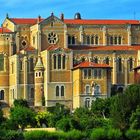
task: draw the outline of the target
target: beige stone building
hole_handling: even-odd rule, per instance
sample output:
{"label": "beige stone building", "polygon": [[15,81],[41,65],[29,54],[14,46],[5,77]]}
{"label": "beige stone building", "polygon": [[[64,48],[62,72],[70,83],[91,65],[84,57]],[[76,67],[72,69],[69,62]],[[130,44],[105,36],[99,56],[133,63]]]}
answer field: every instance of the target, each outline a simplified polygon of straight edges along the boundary
{"label": "beige stone building", "polygon": [[139,53],[140,47],[140,20],[94,20],[82,19],[80,14],[76,13],[73,19],[65,19],[64,14],[57,18],[53,13],[47,18],[41,18],[40,16],[37,18],[12,18],[7,15],[0,29],[0,100],[2,103],[12,106],[14,99],[18,99],[22,98],[27,100],[30,105],[39,106],[45,105],[46,106],[53,106],[57,103],[63,104],[71,108],[74,108],[84,106],[90,107],[92,100],[96,100],[96,97],[103,98],[109,97],[110,95],[111,86],[115,85],[117,90],[123,90],[128,85],[134,83],[134,75],[131,69],[139,65],[140,57]]}

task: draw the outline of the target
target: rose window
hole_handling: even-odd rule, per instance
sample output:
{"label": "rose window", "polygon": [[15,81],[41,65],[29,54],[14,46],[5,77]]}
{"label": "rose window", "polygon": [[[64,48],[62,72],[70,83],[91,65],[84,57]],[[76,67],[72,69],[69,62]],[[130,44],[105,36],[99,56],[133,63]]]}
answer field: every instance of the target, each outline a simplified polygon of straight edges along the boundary
{"label": "rose window", "polygon": [[56,44],[58,40],[58,38],[57,34],[56,34],[53,32],[52,32],[48,34],[48,43],[51,44]]}

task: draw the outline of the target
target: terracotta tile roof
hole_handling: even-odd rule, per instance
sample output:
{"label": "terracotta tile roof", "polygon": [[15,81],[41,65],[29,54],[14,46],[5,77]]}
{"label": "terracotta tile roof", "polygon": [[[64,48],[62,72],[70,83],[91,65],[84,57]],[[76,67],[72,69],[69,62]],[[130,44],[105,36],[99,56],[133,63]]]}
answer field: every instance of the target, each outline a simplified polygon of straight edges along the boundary
{"label": "terracotta tile roof", "polygon": [[99,64],[91,62],[85,61],[86,62],[82,62],[74,67],[73,69],[82,68],[113,68],[109,66],[110,65],[104,64]]}
{"label": "terracotta tile roof", "polygon": [[[16,24],[29,24],[33,25],[37,23],[38,19],[36,18],[10,18],[11,21]],[[40,22],[43,20],[45,19],[40,19]]]}
{"label": "terracotta tile roof", "polygon": [[140,69],[140,65],[136,67],[131,70],[135,70]]}
{"label": "terracotta tile roof", "polygon": [[129,51],[133,51],[131,50],[136,51],[140,50],[140,46],[92,46],[78,45],[72,45],[74,46],[70,45],[69,48],[69,49],[76,50],[93,50],[97,51],[95,50],[103,51],[101,50],[108,51],[118,51],[116,50],[120,51],[118,50],[122,51],[121,50],[125,51],[125,50]]}
{"label": "terracotta tile roof", "polygon": [[36,49],[33,47],[29,46],[25,48],[22,50],[29,51],[34,51]]}
{"label": "terracotta tile roof", "polygon": [[46,48],[48,49],[45,50],[51,51],[52,50],[56,50],[60,48],[60,49],[67,50],[71,50],[68,48],[63,48],[56,45],[52,45]]}
{"label": "terracotta tile roof", "polygon": [[0,33],[12,33],[12,31],[6,28],[2,27],[1,29],[0,27]]}
{"label": "terracotta tile roof", "polygon": [[138,20],[92,20],[88,19],[90,20],[86,19],[64,19],[64,23],[69,24],[107,24],[105,25],[110,24],[140,24],[140,21]]}

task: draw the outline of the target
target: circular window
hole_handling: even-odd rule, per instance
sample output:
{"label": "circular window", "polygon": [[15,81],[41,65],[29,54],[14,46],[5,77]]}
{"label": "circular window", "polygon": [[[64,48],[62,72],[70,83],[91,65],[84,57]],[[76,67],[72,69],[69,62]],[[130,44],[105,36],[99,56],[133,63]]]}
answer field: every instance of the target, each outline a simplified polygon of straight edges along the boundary
{"label": "circular window", "polygon": [[51,44],[56,44],[58,40],[58,38],[57,34],[56,34],[53,32],[52,32],[48,34],[48,43]]}

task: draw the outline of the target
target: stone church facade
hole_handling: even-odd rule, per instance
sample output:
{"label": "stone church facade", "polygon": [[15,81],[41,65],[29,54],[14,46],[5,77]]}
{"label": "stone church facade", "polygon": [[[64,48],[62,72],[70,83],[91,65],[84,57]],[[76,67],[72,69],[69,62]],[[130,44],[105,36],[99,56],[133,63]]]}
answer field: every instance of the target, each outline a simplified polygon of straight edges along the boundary
{"label": "stone church facade", "polygon": [[134,83],[134,75],[132,68],[138,66],[140,60],[139,56],[140,50],[140,20],[94,20],[82,19],[80,13],[76,13],[73,19],[65,19],[63,13],[60,17],[56,17],[53,13],[47,18],[41,18],[40,16],[37,18],[11,18],[7,15],[0,29],[0,102],[12,106],[14,99],[18,99],[22,98],[27,100],[31,106],[53,106],[57,103],[63,104],[72,109],[82,106],[90,107],[92,101],[97,98],[105,98],[110,97],[111,88],[112,84],[116,86],[117,90],[123,89],[128,85]]}

